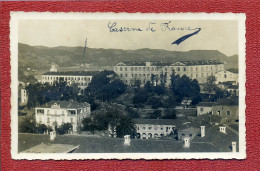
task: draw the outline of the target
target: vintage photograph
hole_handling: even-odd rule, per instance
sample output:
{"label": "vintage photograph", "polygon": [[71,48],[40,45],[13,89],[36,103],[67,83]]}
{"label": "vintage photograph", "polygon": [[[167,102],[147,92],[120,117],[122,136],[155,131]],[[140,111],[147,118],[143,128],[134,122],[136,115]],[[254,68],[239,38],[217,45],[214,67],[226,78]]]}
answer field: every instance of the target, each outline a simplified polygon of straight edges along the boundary
{"label": "vintage photograph", "polygon": [[245,126],[245,14],[140,14],[88,13],[37,13],[15,12],[11,14],[11,52],[12,124],[12,158],[17,159],[138,159],[163,159],[218,158],[229,159],[234,158],[241,159],[246,157]]}

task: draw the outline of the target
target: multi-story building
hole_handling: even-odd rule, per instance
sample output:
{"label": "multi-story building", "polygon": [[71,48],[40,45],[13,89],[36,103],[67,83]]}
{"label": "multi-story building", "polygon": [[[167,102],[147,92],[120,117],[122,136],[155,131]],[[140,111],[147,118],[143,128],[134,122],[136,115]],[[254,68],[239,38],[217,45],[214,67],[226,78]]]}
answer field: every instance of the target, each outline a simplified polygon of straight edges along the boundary
{"label": "multi-story building", "polygon": [[239,116],[238,103],[238,99],[236,98],[232,99],[223,99],[218,101],[213,105],[212,110],[212,115],[216,115],[221,117],[221,123],[233,123],[238,122]]}
{"label": "multi-story building", "polygon": [[203,115],[206,114],[210,114],[212,111],[212,106],[215,104],[212,102],[199,102],[201,103],[197,104],[197,116]]}
{"label": "multi-story building", "polygon": [[216,80],[215,83],[220,84],[218,83],[229,82],[235,82],[233,83],[237,85],[238,83],[238,73],[234,73],[229,71],[224,70],[216,73],[215,72],[215,76]]}
{"label": "multi-story building", "polygon": [[45,104],[41,106],[39,106],[35,108],[35,112],[36,122],[40,124],[44,124],[48,126],[50,126],[54,129],[56,125],[58,127],[62,125],[62,123],[71,123],[73,127],[74,132],[78,131],[82,123],[82,120],[87,117],[90,117],[90,113],[91,113],[89,104],[85,102],[86,103],[79,103],[75,101],[52,101],[50,102]]}
{"label": "multi-story building", "polygon": [[180,62],[171,63],[153,62],[120,62],[114,66],[114,70],[119,76],[126,84],[133,84],[135,80],[140,80],[142,86],[148,81],[151,81],[153,74],[155,82],[160,82],[161,75],[167,73],[166,85],[170,85],[170,76],[173,71],[181,76],[185,75],[192,79],[197,79],[199,83],[204,83],[207,81],[207,77],[213,75],[218,72],[224,70],[224,64],[220,62],[216,61],[184,61]]}
{"label": "multi-story building", "polygon": [[135,123],[137,135],[137,138],[144,139],[149,139],[158,137],[162,137],[168,135],[174,131],[176,127],[176,120],[172,119],[134,119],[133,122]]}
{"label": "multi-story building", "polygon": [[86,88],[91,81],[94,74],[98,73],[97,72],[91,71],[69,71],[65,72],[48,72],[42,75],[42,79],[41,80],[43,84],[46,83],[48,83],[52,85],[54,82],[62,80],[63,81],[65,81],[69,84],[67,85],[77,84],[79,88],[84,89]]}

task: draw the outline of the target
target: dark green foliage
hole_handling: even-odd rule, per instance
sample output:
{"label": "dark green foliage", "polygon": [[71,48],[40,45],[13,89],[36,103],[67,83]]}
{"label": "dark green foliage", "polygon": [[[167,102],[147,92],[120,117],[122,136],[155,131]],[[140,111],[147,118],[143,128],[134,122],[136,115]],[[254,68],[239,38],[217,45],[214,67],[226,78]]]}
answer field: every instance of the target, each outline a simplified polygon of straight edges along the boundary
{"label": "dark green foliage", "polygon": [[130,134],[132,130],[133,132],[134,130],[134,124],[132,123],[132,119],[126,114],[125,110],[117,105],[111,104],[105,104],[105,105],[96,110],[92,113],[93,117],[92,119],[88,118],[85,118],[82,122],[83,126],[83,130],[90,131],[94,132],[94,130],[107,130],[109,125],[111,128],[111,130],[115,130],[120,138],[124,133]]}
{"label": "dark green foliage", "polygon": [[159,110],[155,110],[154,112],[150,114],[151,119],[158,119],[162,117],[162,112]]}
{"label": "dark green foliage", "polygon": [[142,88],[137,88],[135,91],[135,96],[133,98],[133,102],[134,104],[138,104],[146,102],[148,98],[149,93],[144,89]]}
{"label": "dark green foliage", "polygon": [[117,137],[121,138],[125,136],[126,135],[130,135],[133,139],[135,136],[136,131],[133,121],[131,120],[132,119],[126,116],[122,116],[120,119],[119,125],[116,128]]}
{"label": "dark green foliage", "polygon": [[56,129],[56,132],[57,130],[58,134],[63,135],[64,134],[68,134],[70,130],[71,132],[72,128],[72,124],[70,123],[63,123],[61,126]]}
{"label": "dark green foliage", "polygon": [[108,101],[117,97],[123,93],[124,93],[126,89],[126,85],[120,80],[115,72],[105,70],[94,76],[93,77],[91,82],[87,88],[86,87],[84,95],[93,97],[93,99],[98,99],[102,101]]}
{"label": "dark green foliage", "polygon": [[50,101],[55,100],[63,100],[76,99],[79,89],[78,90],[77,85],[68,86],[67,83],[61,80],[62,81],[56,82],[53,85],[37,83],[35,84],[28,84],[30,85],[26,86],[26,90],[28,94],[28,100],[27,107],[32,108],[30,107],[34,107],[37,105],[41,105]]}
{"label": "dark green foliage", "polygon": [[151,97],[149,101],[148,100],[148,104],[152,106],[153,109],[157,109],[159,107],[163,107],[163,105],[160,98],[156,97]]}
{"label": "dark green foliage", "polygon": [[216,81],[216,77],[212,75],[210,76],[208,76],[207,79],[207,83],[211,84],[215,83],[213,82]]}
{"label": "dark green foliage", "polygon": [[194,105],[201,101],[200,92],[200,88],[197,80],[192,80],[188,77],[185,75],[184,74],[181,78],[179,75],[175,75],[174,71],[173,74],[171,76],[171,90],[176,97],[176,101],[179,102],[180,102],[185,98],[189,98],[193,100],[194,101]]}
{"label": "dark green foliage", "polygon": [[25,117],[19,125],[19,132],[26,133],[33,133],[35,132],[36,124],[35,117],[33,115],[29,115]]}
{"label": "dark green foliage", "polygon": [[176,119],[176,113],[174,109],[166,109],[165,111],[165,115],[161,118],[166,119]]}
{"label": "dark green foliage", "polygon": [[35,133],[37,133],[41,134],[46,133],[48,128],[47,127],[45,124],[38,124],[35,129]]}

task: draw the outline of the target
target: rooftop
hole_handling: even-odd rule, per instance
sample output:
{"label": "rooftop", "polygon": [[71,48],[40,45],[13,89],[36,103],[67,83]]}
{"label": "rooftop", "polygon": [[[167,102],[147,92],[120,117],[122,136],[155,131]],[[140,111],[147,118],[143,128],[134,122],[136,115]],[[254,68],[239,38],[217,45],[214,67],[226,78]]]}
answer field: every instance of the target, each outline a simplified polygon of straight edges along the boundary
{"label": "rooftop", "polygon": [[92,76],[98,73],[98,71],[66,71],[62,72],[47,72],[42,75],[55,75],[70,76]]}
{"label": "rooftop", "polygon": [[49,144],[42,143],[41,144],[34,146],[24,151],[21,152],[24,153],[68,153],[73,151],[79,147],[74,145],[60,144],[53,144],[47,143]]}
{"label": "rooftop", "polygon": [[[205,60],[206,61],[180,61],[173,63],[167,63],[160,61],[158,61],[150,62],[151,66],[182,66],[205,65],[209,65],[224,64],[218,61],[214,60],[209,61]],[[133,62],[121,62],[115,65],[118,66],[146,66],[146,62],[140,61],[137,61]]]}
{"label": "rooftop", "polygon": [[221,99],[214,104],[214,106],[218,105],[227,106],[238,106],[238,98],[231,98],[227,99]]}
{"label": "rooftop", "polygon": [[212,107],[214,103],[215,102],[199,102],[201,103],[197,104],[197,106],[210,107]]}
{"label": "rooftop", "polygon": [[84,103],[80,103],[76,101],[51,101],[47,103],[37,107],[38,108],[51,108],[53,104],[54,106],[55,102],[57,105],[60,105],[60,108],[75,108],[88,107],[91,105],[85,102]]}
{"label": "rooftop", "polygon": [[142,124],[157,125],[176,125],[178,121],[174,119],[133,119],[133,122],[136,124]]}

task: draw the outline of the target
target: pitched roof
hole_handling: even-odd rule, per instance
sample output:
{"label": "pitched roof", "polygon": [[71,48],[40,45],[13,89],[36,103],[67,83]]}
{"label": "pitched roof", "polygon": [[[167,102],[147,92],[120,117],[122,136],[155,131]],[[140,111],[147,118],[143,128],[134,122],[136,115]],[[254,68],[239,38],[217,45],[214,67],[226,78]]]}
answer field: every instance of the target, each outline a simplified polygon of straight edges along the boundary
{"label": "pitched roof", "polygon": [[55,75],[70,76],[92,76],[98,73],[100,71],[66,71],[62,72],[47,72],[41,75]]}
{"label": "pitched roof", "polygon": [[[205,60],[203,61],[180,61],[173,63],[169,63],[168,61],[168,63],[160,61],[154,61],[150,63],[152,67],[153,66],[183,66],[200,65],[209,65],[224,64],[220,62],[215,60],[207,61],[209,60]],[[146,66],[146,62],[140,61],[137,61],[133,62],[121,62],[115,65],[118,66]]]}
{"label": "pitched roof", "polygon": [[157,125],[176,125],[178,121],[174,119],[142,119],[138,118],[140,119],[133,119],[133,122],[136,124],[142,124]]}
{"label": "pitched roof", "polygon": [[218,105],[227,106],[232,106],[230,105],[238,106],[238,98],[230,98],[228,99],[222,99],[218,101],[214,104],[214,106]]}
{"label": "pitched roof", "polygon": [[215,102],[199,102],[201,103],[197,104],[197,106],[210,107],[212,107],[214,103]]}
{"label": "pitched roof", "polygon": [[76,101],[51,101],[47,103],[37,107],[40,108],[51,108],[53,104],[54,106],[55,102],[57,105],[60,105],[60,108],[74,108],[89,107],[90,105],[90,104],[86,102],[82,103],[80,103]]}

